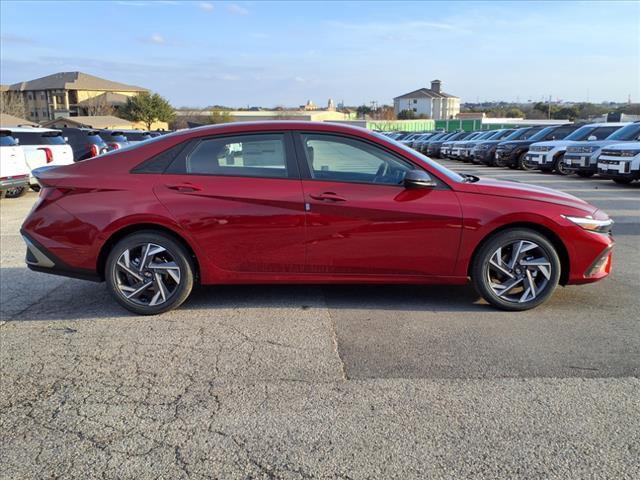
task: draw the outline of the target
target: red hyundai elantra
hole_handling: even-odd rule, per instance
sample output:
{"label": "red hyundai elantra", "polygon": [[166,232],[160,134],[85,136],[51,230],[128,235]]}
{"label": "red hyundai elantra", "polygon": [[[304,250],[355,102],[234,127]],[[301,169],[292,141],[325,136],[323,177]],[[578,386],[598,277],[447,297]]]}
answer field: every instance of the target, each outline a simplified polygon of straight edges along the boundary
{"label": "red hyundai elantra", "polygon": [[45,169],[35,172],[43,188],[21,231],[28,246],[26,264],[33,270],[106,282],[116,301],[137,314],[158,314],[184,303],[195,284],[334,283],[463,284],[471,280],[487,302],[505,310],[526,310],[547,301],[557,285],[591,283],[608,275],[611,269],[611,221],[605,213],[572,195],[524,184],[490,180],[454,173],[416,152],[374,132],[346,126],[308,122],[266,122],[229,124],[181,131],[68,166]]}

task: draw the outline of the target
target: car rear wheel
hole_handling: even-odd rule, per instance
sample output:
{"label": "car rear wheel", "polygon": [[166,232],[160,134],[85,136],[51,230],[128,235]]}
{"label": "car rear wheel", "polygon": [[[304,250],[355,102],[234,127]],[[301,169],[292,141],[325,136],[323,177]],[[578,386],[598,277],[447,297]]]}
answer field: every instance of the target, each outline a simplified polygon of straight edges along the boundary
{"label": "car rear wheel", "polygon": [[530,229],[511,229],[500,232],[489,239],[480,249],[474,258],[471,272],[472,280],[477,291],[487,302],[501,309],[511,311],[521,311],[533,308],[543,303],[551,296],[559,281],[561,270],[559,256],[550,241],[542,235]]}
{"label": "car rear wheel", "polygon": [[190,254],[186,249],[167,234],[153,231],[145,231],[130,235],[119,241],[110,252],[106,264],[105,276],[109,291],[122,306],[134,313],[142,315],[150,315],[159,314],[178,307],[187,299],[193,287],[194,281],[194,267]]}

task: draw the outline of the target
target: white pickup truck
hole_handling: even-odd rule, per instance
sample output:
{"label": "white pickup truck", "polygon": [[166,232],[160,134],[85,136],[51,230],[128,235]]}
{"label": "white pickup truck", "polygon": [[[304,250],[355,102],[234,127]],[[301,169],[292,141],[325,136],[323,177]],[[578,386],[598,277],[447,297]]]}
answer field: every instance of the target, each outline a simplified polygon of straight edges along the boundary
{"label": "white pickup truck", "polygon": [[15,197],[22,195],[27,189],[29,182],[29,169],[26,163],[24,153],[16,140],[8,130],[0,130],[0,196]]}
{"label": "white pickup truck", "polygon": [[[27,164],[30,170],[47,165],[66,165],[74,163],[73,149],[68,145],[60,130],[32,127],[11,127],[7,128],[18,142],[24,153]],[[30,174],[30,185],[35,191],[40,188],[34,176]]]}

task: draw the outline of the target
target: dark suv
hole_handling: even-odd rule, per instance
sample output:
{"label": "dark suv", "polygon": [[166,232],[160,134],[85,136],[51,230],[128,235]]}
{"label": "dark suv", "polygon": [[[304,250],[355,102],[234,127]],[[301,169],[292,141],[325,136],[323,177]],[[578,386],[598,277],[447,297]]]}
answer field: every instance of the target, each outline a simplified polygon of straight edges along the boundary
{"label": "dark suv", "polygon": [[104,140],[100,137],[98,130],[86,128],[70,128],[65,127],[60,129],[67,142],[71,147],[73,151],[74,162],[94,157],[107,152],[108,147]]}
{"label": "dark suv", "polygon": [[506,167],[514,169],[521,169],[530,170],[531,168],[525,164],[526,156],[528,150],[531,144],[538,142],[557,140],[561,140],[582,126],[582,124],[565,124],[561,125],[557,125],[544,128],[538,127],[539,131],[525,140],[503,141],[496,148],[495,166]]}
{"label": "dark suv", "polygon": [[450,132],[434,141],[428,143],[425,153],[429,156],[435,158],[444,158],[442,152],[442,148],[444,144],[450,141],[454,141],[463,139],[471,134],[473,132],[459,131],[453,131],[455,132]]}
{"label": "dark suv", "polygon": [[517,129],[507,136],[500,139],[496,139],[486,140],[478,144],[474,149],[473,163],[482,164],[489,166],[495,166],[495,154],[497,146],[502,143],[517,140],[525,140],[541,130],[541,128],[535,127],[525,127]]}

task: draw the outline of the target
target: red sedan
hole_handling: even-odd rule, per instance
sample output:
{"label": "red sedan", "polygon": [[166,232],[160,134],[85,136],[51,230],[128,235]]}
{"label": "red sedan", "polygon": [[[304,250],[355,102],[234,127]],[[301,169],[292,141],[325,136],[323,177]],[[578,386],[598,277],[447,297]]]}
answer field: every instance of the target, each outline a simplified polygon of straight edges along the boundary
{"label": "red sedan", "polygon": [[137,314],[156,314],[175,308],[186,300],[195,284],[334,283],[463,284],[471,280],[487,302],[505,310],[525,310],[539,305],[550,297],[557,285],[591,283],[608,275],[611,269],[611,220],[604,212],[571,195],[526,184],[488,180],[457,174],[388,138],[366,130],[339,125],[308,122],[263,122],[204,127],[171,134],[68,166],[35,171],[42,188],[39,199],[22,226],[22,234],[28,246],[26,264],[33,270],[106,282],[116,301]]}

